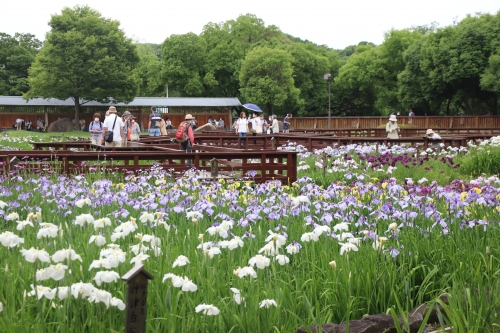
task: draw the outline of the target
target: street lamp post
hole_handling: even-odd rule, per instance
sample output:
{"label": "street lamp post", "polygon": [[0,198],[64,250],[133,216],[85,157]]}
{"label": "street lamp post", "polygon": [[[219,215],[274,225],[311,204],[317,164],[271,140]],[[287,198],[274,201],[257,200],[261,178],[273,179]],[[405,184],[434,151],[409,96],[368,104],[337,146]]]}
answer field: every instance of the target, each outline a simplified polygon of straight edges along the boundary
{"label": "street lamp post", "polygon": [[328,83],[328,103],[329,101],[328,108],[328,127],[330,130],[331,126],[331,100],[330,87],[332,78],[331,74],[324,74],[324,78]]}

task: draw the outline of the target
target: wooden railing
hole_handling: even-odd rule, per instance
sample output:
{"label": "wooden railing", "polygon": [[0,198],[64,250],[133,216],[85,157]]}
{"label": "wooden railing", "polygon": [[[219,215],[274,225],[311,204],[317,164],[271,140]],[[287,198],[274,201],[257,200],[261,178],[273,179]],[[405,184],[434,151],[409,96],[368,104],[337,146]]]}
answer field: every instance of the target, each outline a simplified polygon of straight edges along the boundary
{"label": "wooden railing", "polygon": [[[58,142],[56,143],[33,143],[36,149],[46,148],[51,151],[43,150],[21,151],[6,151],[0,152],[0,164],[4,165],[4,172],[9,172],[14,169],[9,168],[11,158],[16,157],[21,160],[16,170],[28,169],[32,171],[53,169],[62,173],[82,173],[100,170],[107,170],[111,172],[137,172],[148,169],[158,162],[163,169],[173,172],[173,176],[182,176],[182,172],[187,170],[192,166],[210,176],[212,171],[212,163],[216,160],[218,165],[217,172],[223,175],[239,178],[247,177],[257,182],[265,182],[271,180],[277,180],[287,183],[297,181],[297,153],[292,151],[245,151],[231,148],[200,146],[194,147],[197,152],[187,153],[178,149],[178,145],[168,144],[143,147],[152,151],[131,151],[129,147],[110,148],[92,145],[88,143],[73,142],[69,143]],[[81,149],[77,151],[67,150],[58,150],[58,148]],[[252,170],[256,175],[248,176]]]}
{"label": "wooden railing", "polygon": [[[410,118],[407,116],[398,116],[398,123],[407,126],[418,128],[446,129],[471,128],[500,128],[500,116],[419,116]],[[36,113],[26,112],[0,112],[0,128],[12,128],[17,118],[29,119],[35,124],[38,115],[49,124],[60,118],[73,118],[73,113],[70,112]],[[388,120],[387,116],[383,117],[331,117],[332,128],[337,129],[372,129],[377,128],[386,124]],[[291,124],[293,129],[328,129],[328,117],[292,117]],[[230,127],[232,120],[228,118],[228,113],[194,113],[200,127],[207,122],[208,118],[211,114],[216,120],[223,118],[226,127]],[[132,114],[138,117],[138,121],[143,128],[147,128],[149,114],[149,110],[142,110],[131,109]],[[183,120],[184,114],[162,114],[163,117],[169,117],[175,127]],[[81,113],[80,118],[85,119],[87,127],[93,117],[93,113]],[[106,110],[102,109],[100,113],[103,118]]]}
{"label": "wooden railing", "polygon": [[[415,130],[411,131],[421,131],[420,135],[409,135],[396,139],[389,139],[384,136],[335,136],[323,133],[309,134],[300,134],[296,133],[252,136],[242,138],[232,134],[205,134],[195,136],[194,151],[205,151],[210,147],[229,148],[238,151],[242,149],[249,151],[262,150],[260,151],[276,150],[278,147],[292,143],[302,145],[310,151],[336,145],[338,146],[350,144],[383,144],[388,146],[405,144],[412,146],[419,146],[425,148],[433,142],[423,138],[423,130]],[[169,137],[163,136],[161,137],[141,137],[140,143],[128,142],[128,147],[106,147],[98,145],[93,145],[88,142],[52,142],[32,143],[35,149],[56,150],[60,149],[64,150],[71,149],[106,151],[154,151],[167,148],[178,151],[180,145],[172,143]],[[446,147],[451,146],[455,147],[466,146],[469,141],[475,142],[488,139],[495,135],[488,133],[462,133],[448,136],[442,135],[442,142]]]}
{"label": "wooden railing", "polygon": [[[500,127],[500,117],[496,116],[425,116],[419,117],[398,116],[398,123],[413,126],[419,128],[492,128],[496,128]],[[331,117],[332,128],[349,128],[353,129],[362,128],[376,128],[385,125],[388,121],[388,116],[384,117]],[[309,129],[324,129],[328,128],[328,117],[292,117],[291,122],[292,128]]]}
{"label": "wooden railing", "polygon": [[[385,128],[367,128],[351,129],[347,128],[335,129],[298,129],[290,130],[290,133],[303,134],[334,135],[332,136],[360,136],[367,137],[365,136],[385,137],[386,135]],[[441,135],[453,135],[476,134],[483,134],[500,135],[500,128],[433,128],[433,131]],[[425,135],[427,129],[423,128],[401,128],[399,134],[401,137],[421,136]]]}

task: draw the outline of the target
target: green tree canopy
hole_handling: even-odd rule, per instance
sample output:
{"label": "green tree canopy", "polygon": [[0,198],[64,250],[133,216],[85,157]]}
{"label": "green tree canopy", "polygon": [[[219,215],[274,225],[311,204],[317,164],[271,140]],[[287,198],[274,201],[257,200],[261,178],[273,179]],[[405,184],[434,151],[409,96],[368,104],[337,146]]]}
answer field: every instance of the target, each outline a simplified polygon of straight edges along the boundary
{"label": "green tree canopy", "polygon": [[161,77],[161,45],[153,44],[136,44],[138,51],[140,60],[136,70],[137,70],[137,74],[140,80],[140,84],[138,96],[153,97],[163,97],[166,93],[166,88]]}
{"label": "green tree canopy", "polygon": [[496,15],[488,15],[468,16],[457,25],[439,29],[435,32],[430,32],[422,42],[414,47],[410,47],[405,57],[406,66],[399,76],[399,99],[410,107],[419,106],[429,115],[443,113],[450,114],[455,113],[478,114],[487,109],[496,112],[499,94],[495,90],[495,81],[500,79],[499,73],[495,69],[495,59],[498,46],[498,35],[500,31],[500,13]]}
{"label": "green tree canopy", "polygon": [[77,6],[73,8],[63,8],[61,15],[53,15],[48,24],[51,28],[42,47],[29,71],[29,78],[30,90],[24,95],[27,99],[36,97],[65,99],[72,98],[75,103],[75,118],[78,122],[80,105],[87,101],[112,102],[124,102],[131,101],[137,94],[139,81],[136,75],[135,68],[139,61],[137,50],[131,40],[126,37],[123,31],[119,29],[119,21],[104,18],[96,11],[87,6],[81,7]]}
{"label": "green tree canopy", "polygon": [[265,105],[269,114],[273,113],[273,106],[282,106],[287,100],[297,100],[300,92],[294,85],[292,62],[292,57],[287,51],[264,47],[260,47],[254,49],[248,53],[243,62],[241,67],[240,76],[241,93],[247,101],[261,105]]}
{"label": "green tree canopy", "polygon": [[255,15],[248,14],[241,15],[235,20],[229,20],[220,24],[210,23],[205,26],[201,35],[205,40],[207,44],[207,53],[205,65],[205,74],[204,81],[207,86],[209,96],[239,96],[239,73],[242,61],[249,50],[257,45],[268,44],[277,44],[280,42],[282,35],[281,31],[274,25],[266,26],[263,20],[258,18]]}
{"label": "green tree canopy", "polygon": [[206,41],[199,36],[193,33],[189,33],[182,35],[172,35],[163,42],[162,49],[162,77],[163,81],[169,84],[169,87],[177,91],[183,96],[205,96],[205,85],[203,81],[204,75],[204,67],[206,52]]}
{"label": "green tree canopy", "polygon": [[37,53],[42,44],[34,35],[17,33],[13,36],[4,33],[0,33],[0,95],[21,95],[29,89],[27,80],[28,76],[28,70],[34,60]]}

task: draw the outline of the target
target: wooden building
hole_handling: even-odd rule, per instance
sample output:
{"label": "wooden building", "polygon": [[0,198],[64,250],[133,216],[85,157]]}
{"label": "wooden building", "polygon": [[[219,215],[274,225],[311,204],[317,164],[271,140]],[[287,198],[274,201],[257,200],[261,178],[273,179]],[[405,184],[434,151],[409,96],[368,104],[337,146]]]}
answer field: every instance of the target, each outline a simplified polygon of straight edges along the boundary
{"label": "wooden building", "polygon": [[[81,106],[80,119],[85,119],[87,127],[92,120],[94,113],[101,113],[101,120],[110,106],[115,106],[120,114],[128,110],[138,118],[138,122],[143,130],[147,128],[151,107],[155,106],[164,119],[168,117],[172,122],[174,127],[178,126],[186,114],[190,113],[195,117],[199,125],[206,124],[210,116],[217,120],[222,118],[226,124],[230,124],[232,109],[242,106],[238,98],[222,98],[154,97],[137,97],[129,103],[109,103],[105,104],[92,101],[86,102]],[[0,128],[11,128],[18,118],[29,119],[35,124],[39,116],[47,125],[61,118],[74,119],[74,102],[71,98],[66,100],[36,98],[26,101],[20,96],[0,96]]]}

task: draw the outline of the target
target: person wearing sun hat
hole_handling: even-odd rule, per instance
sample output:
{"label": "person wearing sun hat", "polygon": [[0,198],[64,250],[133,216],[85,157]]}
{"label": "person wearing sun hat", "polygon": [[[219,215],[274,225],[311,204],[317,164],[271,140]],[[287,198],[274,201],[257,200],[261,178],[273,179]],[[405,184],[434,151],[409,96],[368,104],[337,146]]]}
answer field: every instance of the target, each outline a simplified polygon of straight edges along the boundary
{"label": "person wearing sun hat", "polygon": [[130,141],[139,141],[140,132],[140,128],[138,124],[136,122],[136,117],[133,116],[131,112],[127,111],[126,110],[123,114],[124,124],[124,138],[123,146],[127,146],[127,142]]}
{"label": "person wearing sun hat", "polygon": [[400,130],[397,123],[397,119],[395,115],[393,114],[389,117],[389,121],[386,125],[386,128],[387,138],[392,139],[398,139],[399,137],[398,131]]}
{"label": "person wearing sun hat", "polygon": [[427,129],[426,133],[424,137],[424,138],[429,139],[436,140],[440,140],[442,139],[440,135],[436,133],[431,129]]}
{"label": "person wearing sun hat", "polygon": [[[183,124],[185,124],[185,131],[186,134],[189,139],[188,140],[184,142],[180,142],[180,150],[184,150],[188,153],[192,153],[192,147],[194,144],[194,132],[193,128],[192,121],[195,118],[190,114],[186,114],[185,119],[179,126],[184,126]],[[188,167],[191,166],[192,162],[191,160],[187,160],[186,163]]]}
{"label": "person wearing sun hat", "polygon": [[108,110],[110,114],[104,121],[103,126],[103,133],[106,133],[108,130],[113,132],[113,142],[105,142],[103,134],[102,138],[102,144],[105,144],[106,147],[122,147],[122,142],[124,135],[124,124],[121,117],[118,117],[116,108],[114,106],[110,106]]}
{"label": "person wearing sun hat", "polygon": [[425,136],[423,138],[427,140],[433,140],[432,144],[430,145],[434,148],[439,148],[442,139],[440,135],[436,133],[431,129],[427,129]]}

